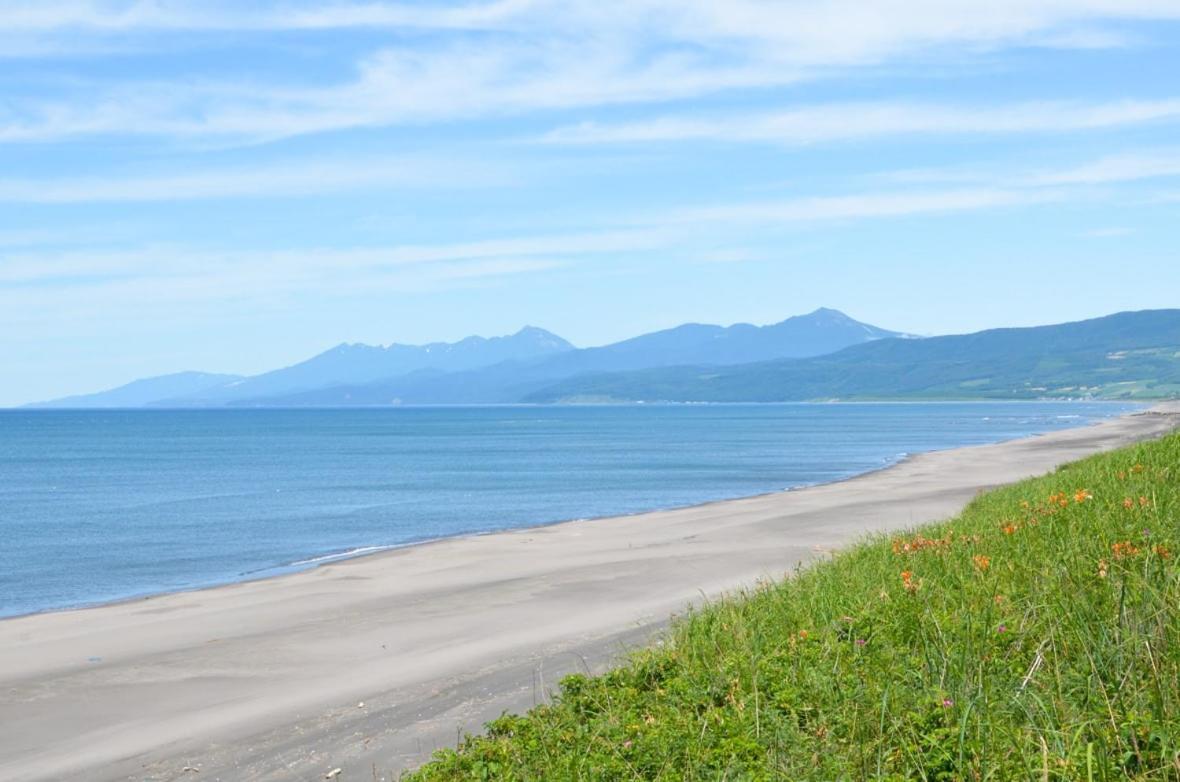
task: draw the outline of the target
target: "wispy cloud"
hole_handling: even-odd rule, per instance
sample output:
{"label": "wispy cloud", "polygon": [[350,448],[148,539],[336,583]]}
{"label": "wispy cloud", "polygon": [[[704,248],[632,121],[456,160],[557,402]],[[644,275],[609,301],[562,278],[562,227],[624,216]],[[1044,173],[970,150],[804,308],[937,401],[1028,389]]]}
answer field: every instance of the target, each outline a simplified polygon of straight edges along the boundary
{"label": "wispy cloud", "polygon": [[434,284],[546,270],[599,257],[612,257],[687,247],[704,260],[731,261],[749,254],[730,250],[711,257],[694,246],[693,237],[720,224],[780,223],[811,224],[837,220],[864,220],[989,209],[1048,202],[1066,197],[1063,190],[1014,191],[997,188],[874,193],[729,204],[671,210],[632,218],[630,227],[578,233],[537,235],[452,243],[285,250],[217,250],[165,245],[82,250],[33,251],[8,254],[0,270],[0,287],[15,290],[46,285],[66,289],[140,287],[149,279],[157,289],[174,289],[185,298],[198,291],[219,295],[230,289],[243,296],[282,289],[317,292],[368,291],[386,286]]}
{"label": "wispy cloud", "polygon": [[[440,5],[344,2],[320,8],[308,3],[80,2],[1,2],[5,37],[28,49],[42,36],[69,35],[75,40],[105,35],[204,30],[240,32],[411,27],[433,33],[428,47],[411,39],[367,54],[356,63],[355,77],[330,84],[244,84],[198,78],[199,74],[164,82],[145,77],[133,85],[110,86],[97,77],[74,93],[33,99],[11,97],[0,111],[0,141],[41,141],[96,134],[220,137],[261,140],[342,129],[521,114],[529,111],[676,100],[738,88],[766,87],[831,75],[833,69],[855,68],[894,60],[913,63],[954,52],[951,59],[1005,45],[1066,45],[1069,34],[1111,21],[1180,18],[1180,5],[1158,0],[1029,0],[980,3],[969,0],[882,0],[869,4],[847,0],[818,0],[808,3],[755,0],[641,0],[613,5],[593,0],[528,0]],[[615,134],[734,135],[726,122],[671,120],[646,128],[615,129]],[[805,138],[838,116],[764,117],[762,134],[793,133]],[[947,126],[964,125],[969,118],[932,109],[919,123]],[[876,122],[904,128],[906,121],[881,106]],[[996,126],[1033,123],[1031,116],[993,116]],[[1104,122],[1100,116],[1087,119],[1082,108],[1076,122]],[[1111,107],[1126,115],[1134,106]]]}
{"label": "wispy cloud", "polygon": [[479,28],[502,23],[534,3],[523,0],[505,0],[484,3],[421,5],[376,2],[317,4],[282,2],[256,2],[246,3],[209,0],[202,2],[155,1],[63,0],[47,3],[36,0],[8,0],[0,5],[5,15],[5,27],[11,31],[41,32],[62,30],[99,32],[118,31],[158,32],[172,30],[193,31],[246,31],[408,27],[451,28]]}
{"label": "wispy cloud", "polygon": [[[772,224],[811,225],[834,221],[872,220],[1029,206],[1091,197],[1092,186],[1180,175],[1180,152],[1166,149],[1112,156],[1066,168],[1028,172],[965,172],[961,170],[905,172],[912,186],[899,189],[726,203],[666,209],[615,217],[614,226],[573,233],[553,233],[447,243],[285,250],[199,250],[165,245],[102,250],[8,253],[0,270],[0,286],[39,283],[161,277],[217,276],[244,273],[261,282],[278,279],[317,286],[330,279],[361,279],[405,268],[431,266],[448,270],[437,278],[462,279],[498,269],[522,272],[576,262],[592,257],[642,253],[694,246],[694,237],[719,225]],[[82,183],[57,183],[47,187],[42,201],[124,200],[256,193],[255,185],[288,190],[310,184],[322,173],[312,168],[308,179],[269,181],[270,171],[254,171],[243,184],[213,176],[208,180],[177,179],[132,181],[87,189]],[[29,247],[49,237],[43,232],[0,234],[0,243]],[[18,187],[0,180],[0,198],[31,198],[28,182]],[[710,260],[732,260],[749,255],[745,250],[720,252]],[[351,175],[345,175],[327,186],[354,185]],[[941,181],[955,186],[931,187]]]}
{"label": "wispy cloud", "polygon": [[1039,33],[1058,37],[1071,33],[1094,45],[1082,35],[1092,22],[1110,18],[1150,19],[1176,18],[1180,13],[1168,0],[1077,0],[1068,4],[1051,0],[1002,0],[985,6],[965,0],[880,0],[868,6],[856,0],[817,0],[805,4],[786,0],[730,0],[722,5],[708,0],[640,0],[608,7],[592,0],[470,0],[431,3],[370,1],[323,4],[293,0],[277,0],[243,3],[224,0],[62,0],[47,4],[38,0],[5,0],[0,6],[4,12],[6,29],[32,32],[66,29],[74,31],[264,30],[420,27],[446,29],[531,30],[541,24],[560,29],[632,29],[638,26],[658,26],[682,36],[805,42],[833,53],[881,51],[918,42],[999,40]]}
{"label": "wispy cloud", "polygon": [[571,144],[633,143],[705,140],[724,142],[762,142],[786,145],[802,145],[894,136],[1036,133],[1074,131],[1180,120],[1180,99],[1125,101],[1090,104],[1050,101],[1021,103],[1004,106],[960,106],[923,103],[874,102],[835,104],[799,108],[775,113],[741,114],[718,118],[662,117],[631,123],[607,124],[587,123],[555,129],[541,138],[547,142]]}
{"label": "wispy cloud", "polygon": [[232,198],[279,198],[391,189],[460,188],[502,186],[512,183],[514,177],[493,162],[419,158],[329,159],[300,159],[260,166],[216,169],[197,172],[142,176],[118,176],[76,178],[0,179],[0,202],[55,204],[107,202],[152,202]]}
{"label": "wispy cloud", "polygon": [[1106,156],[1093,162],[1073,167],[1033,174],[1026,180],[1029,185],[1094,185],[1180,176],[1180,149],[1159,149]]}
{"label": "wispy cloud", "polygon": [[762,201],[685,209],[668,212],[666,219],[674,223],[811,223],[831,221],[873,219],[970,211],[1037,204],[1059,201],[1067,197],[1067,192],[1058,190],[1024,190],[993,188],[888,192]]}
{"label": "wispy cloud", "polygon": [[763,86],[790,82],[798,76],[786,70],[769,71],[742,64],[718,63],[707,57],[676,54],[640,58],[613,43],[587,42],[571,50],[564,41],[558,40],[494,46],[463,41],[433,50],[387,48],[359,62],[354,79],[325,87],[277,87],[272,85],[144,83],[107,88],[76,98],[12,100],[0,108],[0,142],[45,142],[90,135],[147,135],[192,138],[210,137],[258,142],[329,131],[516,115],[538,110],[669,100],[739,87]]}
{"label": "wispy cloud", "polygon": [[879,180],[915,185],[949,184],[998,186],[1016,188],[1108,185],[1180,176],[1180,149],[1172,147],[1142,149],[1116,153],[1075,165],[1041,169],[1014,169],[997,166],[980,167],[976,165],[913,169],[887,172],[873,177]]}
{"label": "wispy cloud", "polygon": [[[242,250],[204,249],[169,245],[120,247],[97,250],[34,251],[8,254],[0,268],[0,287],[55,283],[71,286],[148,279],[180,281],[187,285],[197,278],[208,278],[227,288],[255,283],[264,287],[289,285],[317,290],[345,285],[365,289],[375,279],[389,280],[391,274],[402,274],[411,269],[421,278],[454,280],[548,269],[587,257],[625,251],[646,250],[668,245],[671,234],[652,228],[634,228],[593,232],[549,234],[463,242],[357,247],[329,247],[275,250]],[[430,275],[419,273],[429,267]]]}

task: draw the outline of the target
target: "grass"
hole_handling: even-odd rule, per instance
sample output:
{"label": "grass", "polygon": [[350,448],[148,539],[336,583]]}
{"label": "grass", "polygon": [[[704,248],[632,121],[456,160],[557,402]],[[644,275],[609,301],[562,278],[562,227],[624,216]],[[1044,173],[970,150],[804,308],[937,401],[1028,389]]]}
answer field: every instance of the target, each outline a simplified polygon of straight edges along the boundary
{"label": "grass", "polygon": [[904,535],[874,538],[776,583],[709,605],[676,621],[660,646],[636,653],[626,665],[599,677],[568,676],[553,703],[490,723],[485,737],[469,737],[405,779],[417,782],[448,780],[1014,780],[1180,780],[1180,516],[1180,435],[1090,458],[979,497],[957,518]]}

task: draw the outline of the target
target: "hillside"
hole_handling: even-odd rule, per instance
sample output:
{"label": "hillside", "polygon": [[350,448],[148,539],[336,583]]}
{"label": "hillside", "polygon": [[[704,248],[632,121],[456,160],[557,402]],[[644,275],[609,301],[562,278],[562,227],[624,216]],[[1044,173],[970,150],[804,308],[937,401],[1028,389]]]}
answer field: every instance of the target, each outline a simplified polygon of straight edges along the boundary
{"label": "hillside", "polygon": [[1180,309],[1122,313],[1074,323],[1028,328],[996,329],[973,334],[913,340],[892,339],[870,342],[817,358],[754,363],[735,367],[683,367],[576,377],[533,392],[524,397],[528,402],[664,400],[668,401],[759,402],[825,399],[956,398],[1022,399],[1060,397],[1090,397],[1116,399],[1157,398],[1180,394]]}
{"label": "hillside", "polygon": [[74,409],[97,408],[131,408],[144,406],[165,398],[201,393],[212,389],[226,387],[243,380],[242,376],[199,372],[183,372],[138,380],[116,388],[91,394],[78,395],[27,405],[31,408],[70,408]]}

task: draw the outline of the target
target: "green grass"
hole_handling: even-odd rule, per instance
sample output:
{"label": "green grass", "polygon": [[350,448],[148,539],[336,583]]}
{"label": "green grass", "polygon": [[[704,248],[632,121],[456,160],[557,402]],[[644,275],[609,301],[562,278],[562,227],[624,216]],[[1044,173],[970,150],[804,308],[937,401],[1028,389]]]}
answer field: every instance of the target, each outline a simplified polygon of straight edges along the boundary
{"label": "green grass", "polygon": [[910,534],[872,539],[777,582],[708,606],[675,622],[661,646],[636,653],[628,664],[599,677],[569,676],[552,704],[491,722],[484,737],[468,737],[457,751],[445,750],[408,780],[800,780],[878,779],[973,780],[1180,780],[1180,515],[1180,434],[1067,465],[1054,473],[979,496],[958,518]]}

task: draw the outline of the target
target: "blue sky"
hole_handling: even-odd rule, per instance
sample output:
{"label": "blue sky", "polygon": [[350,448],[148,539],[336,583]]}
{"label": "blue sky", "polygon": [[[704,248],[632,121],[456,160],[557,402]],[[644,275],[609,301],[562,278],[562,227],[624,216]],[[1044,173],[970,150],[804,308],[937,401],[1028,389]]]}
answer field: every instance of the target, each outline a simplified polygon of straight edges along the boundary
{"label": "blue sky", "polygon": [[1064,321],[1131,309],[1180,306],[1180,3],[1175,0],[817,0],[782,2],[691,0],[438,2],[19,2],[0,2],[0,405],[104,388],[139,377],[189,369],[250,373],[288,364],[340,342],[419,342],[512,332],[527,323],[548,328],[580,345],[598,344],[683,322],[771,322],[824,305],[887,328],[929,334]]}

